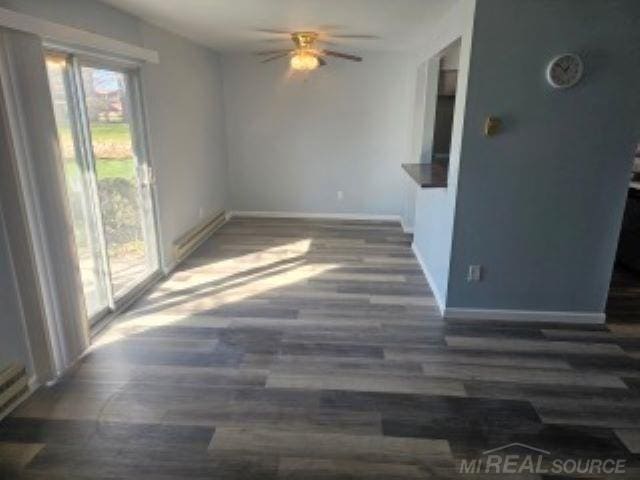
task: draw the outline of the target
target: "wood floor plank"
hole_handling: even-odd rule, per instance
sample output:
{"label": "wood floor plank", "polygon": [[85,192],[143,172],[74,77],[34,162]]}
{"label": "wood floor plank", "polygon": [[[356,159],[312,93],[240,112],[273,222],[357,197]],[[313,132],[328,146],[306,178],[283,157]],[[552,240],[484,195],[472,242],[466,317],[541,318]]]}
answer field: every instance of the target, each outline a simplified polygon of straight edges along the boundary
{"label": "wood floor plank", "polygon": [[482,380],[492,382],[504,382],[538,384],[554,384],[564,386],[589,386],[627,389],[626,384],[617,376],[591,373],[582,373],[571,370],[558,370],[501,366],[469,365],[461,366],[439,363],[422,363],[424,374],[428,377],[445,378],[461,380]]}
{"label": "wood floor plank", "polygon": [[548,424],[579,425],[604,427],[609,428],[640,428],[640,404],[616,404],[615,408],[607,409],[605,405],[592,402],[583,402],[579,400],[566,401],[568,400],[546,399],[548,400],[532,400],[532,404],[544,422]]}
{"label": "wood floor plank", "polygon": [[489,350],[523,352],[566,353],[597,354],[612,355],[625,355],[625,352],[617,345],[597,343],[579,342],[532,340],[482,338],[454,336],[447,336],[446,341],[449,346],[460,348],[485,348]]}
{"label": "wood floor plank", "polygon": [[337,372],[323,375],[315,374],[297,374],[271,373],[267,380],[267,388],[295,388],[325,390],[342,390],[372,392],[428,393],[435,395],[466,396],[462,383],[454,380],[438,379],[430,379],[420,375],[364,375],[360,374],[342,375]]}
{"label": "wood floor plank", "polygon": [[634,454],[640,454],[640,429],[621,428],[614,430],[616,434],[624,444],[629,451]]}
{"label": "wood floor plank", "polygon": [[443,440],[395,438],[391,437],[338,434],[320,434],[270,430],[253,428],[224,428],[217,429],[209,448],[211,453],[240,452],[247,454],[257,453],[291,457],[296,456],[331,459],[367,460],[376,459],[382,462],[406,464],[421,464],[435,457],[447,459],[451,453],[448,443]]}
{"label": "wood floor plank", "polygon": [[0,478],[8,478],[16,477],[23,468],[32,461],[32,460],[45,445],[44,443],[10,442],[4,441],[0,441]]}
{"label": "wood floor plank", "polygon": [[505,352],[493,352],[468,350],[464,349],[459,350],[446,347],[429,345],[417,346],[393,346],[384,346],[384,354],[386,359],[391,360],[419,362],[427,364],[444,363],[455,365],[469,365],[502,366],[529,368],[547,368],[568,370],[572,368],[567,361],[560,357],[548,354],[520,354]]}
{"label": "wood floor plank", "polygon": [[304,457],[282,457],[279,464],[279,476],[284,480],[305,478],[311,480],[329,480],[340,478],[375,480],[423,479],[434,478],[427,470],[418,465],[386,463],[374,461],[363,461],[323,459]]}

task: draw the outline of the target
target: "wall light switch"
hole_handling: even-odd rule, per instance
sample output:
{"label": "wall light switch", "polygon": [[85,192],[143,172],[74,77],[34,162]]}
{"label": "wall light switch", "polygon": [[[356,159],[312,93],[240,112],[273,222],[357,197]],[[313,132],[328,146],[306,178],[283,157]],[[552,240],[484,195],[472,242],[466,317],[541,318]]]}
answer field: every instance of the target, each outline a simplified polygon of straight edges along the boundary
{"label": "wall light switch", "polygon": [[344,192],[342,191],[337,191],[337,199],[338,201],[342,201],[344,197]]}

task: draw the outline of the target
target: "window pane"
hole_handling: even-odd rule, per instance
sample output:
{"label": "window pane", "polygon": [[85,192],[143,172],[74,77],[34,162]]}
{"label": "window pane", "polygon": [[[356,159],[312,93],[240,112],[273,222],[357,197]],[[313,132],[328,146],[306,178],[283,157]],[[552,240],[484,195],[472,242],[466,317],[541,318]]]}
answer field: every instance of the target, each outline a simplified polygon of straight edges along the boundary
{"label": "window pane", "polygon": [[106,307],[108,303],[100,262],[101,257],[94,225],[95,216],[92,210],[87,184],[89,173],[78,152],[78,142],[74,127],[69,93],[66,80],[67,66],[66,58],[59,56],[48,56],[46,62],[62,158],[66,188],[78,258],[80,272],[85,298],[87,313],[90,317]]}
{"label": "window pane", "polygon": [[82,67],[82,76],[93,151],[96,164],[98,189],[111,276],[112,288],[116,297],[130,289],[155,268],[148,247],[145,231],[145,221],[141,186],[138,177],[138,162],[134,153],[130,112],[130,103],[128,97],[126,75],[120,72],[89,67]]}

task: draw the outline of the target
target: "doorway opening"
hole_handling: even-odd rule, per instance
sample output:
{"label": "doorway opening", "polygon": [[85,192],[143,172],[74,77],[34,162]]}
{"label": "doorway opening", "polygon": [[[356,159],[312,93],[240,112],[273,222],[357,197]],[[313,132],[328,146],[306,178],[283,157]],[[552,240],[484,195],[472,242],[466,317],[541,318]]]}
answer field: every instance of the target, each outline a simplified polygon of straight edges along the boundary
{"label": "doorway opening", "polygon": [[637,144],[624,214],[619,237],[614,268],[607,301],[606,312],[608,322],[620,324],[629,323],[637,325],[640,323],[640,144]]}
{"label": "doorway opening", "polygon": [[426,96],[420,158],[421,163],[431,163],[436,162],[441,164],[448,169],[449,158],[452,138],[458,76],[461,40],[457,39],[437,54],[428,63],[426,73]]}
{"label": "doorway opening", "polygon": [[444,50],[441,54],[439,62],[438,85],[433,133],[432,161],[439,161],[448,164],[451,144],[459,65],[459,61],[460,41],[458,40]]}
{"label": "doorway opening", "polygon": [[92,324],[125,303],[133,291],[159,270],[157,239],[151,190],[151,173],[145,147],[142,112],[136,69],[126,68],[67,54],[47,52],[46,63],[61,153],[61,166],[65,182],[67,201],[73,228],[78,263],[88,318]]}

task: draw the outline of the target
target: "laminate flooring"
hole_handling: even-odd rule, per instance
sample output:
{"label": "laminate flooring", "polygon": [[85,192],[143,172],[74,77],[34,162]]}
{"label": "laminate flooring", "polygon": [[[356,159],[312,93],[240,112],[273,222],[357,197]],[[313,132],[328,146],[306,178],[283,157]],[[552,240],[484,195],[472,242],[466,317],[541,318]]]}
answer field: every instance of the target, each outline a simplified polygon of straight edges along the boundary
{"label": "laminate flooring", "polygon": [[42,387],[0,424],[0,478],[23,480],[117,480],[233,479],[280,480],[475,478],[575,478],[542,474],[478,475],[458,473],[461,459],[482,458],[483,452],[513,443],[527,444],[562,459],[616,458],[626,461],[626,473],[609,478],[640,478],[640,330],[628,325],[592,326],[494,321],[445,321],[440,317],[432,294],[411,249],[411,238],[394,222],[232,218],[171,274],[99,335],[87,355],[55,385]]}

